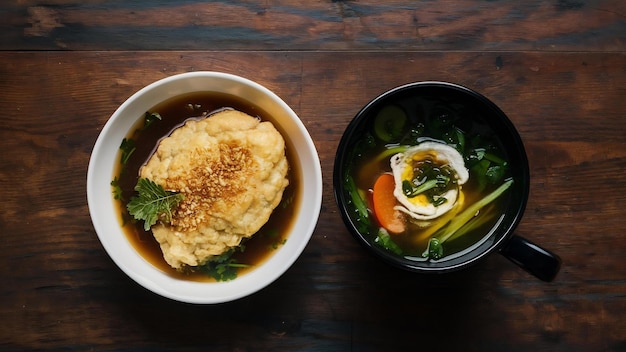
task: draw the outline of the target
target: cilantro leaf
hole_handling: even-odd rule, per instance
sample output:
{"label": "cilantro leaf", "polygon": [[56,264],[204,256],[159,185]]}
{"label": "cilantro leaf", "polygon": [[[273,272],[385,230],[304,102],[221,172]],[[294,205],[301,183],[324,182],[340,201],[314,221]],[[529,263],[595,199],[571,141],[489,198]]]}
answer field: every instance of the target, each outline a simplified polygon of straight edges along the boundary
{"label": "cilantro leaf", "polygon": [[152,225],[156,224],[157,220],[161,217],[165,222],[171,222],[172,211],[185,196],[175,192],[166,191],[161,186],[150,180],[145,178],[139,178],[134,190],[138,192],[138,195],[131,198],[127,206],[128,211],[135,219],[144,221],[144,228],[147,232]]}

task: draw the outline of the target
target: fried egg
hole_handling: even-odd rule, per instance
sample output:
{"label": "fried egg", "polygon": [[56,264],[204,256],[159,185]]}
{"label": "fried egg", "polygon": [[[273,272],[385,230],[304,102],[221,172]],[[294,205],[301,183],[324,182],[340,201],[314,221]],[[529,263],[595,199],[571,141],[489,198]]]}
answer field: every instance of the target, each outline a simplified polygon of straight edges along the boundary
{"label": "fried egg", "polygon": [[[429,220],[434,219],[450,211],[457,203],[460,198],[461,187],[469,178],[469,173],[465,166],[462,155],[454,148],[441,142],[427,141],[409,148],[404,152],[393,155],[390,160],[391,167],[395,182],[394,195],[400,204],[394,208],[401,211],[418,220]],[[434,178],[433,174],[440,175],[439,170],[445,170],[446,175],[440,177],[446,179],[452,178],[445,188],[440,193],[433,195],[434,190],[429,193],[423,192],[416,195],[407,194],[407,188],[418,187],[425,182]],[[429,175],[420,174],[420,169],[430,168]]]}

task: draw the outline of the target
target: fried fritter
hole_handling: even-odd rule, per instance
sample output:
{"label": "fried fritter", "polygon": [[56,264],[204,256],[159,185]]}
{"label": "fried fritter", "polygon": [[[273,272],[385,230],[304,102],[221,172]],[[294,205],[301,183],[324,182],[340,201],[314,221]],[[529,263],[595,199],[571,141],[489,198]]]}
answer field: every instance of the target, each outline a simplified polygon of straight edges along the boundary
{"label": "fried fritter", "polygon": [[185,266],[197,266],[239,244],[242,240],[255,234],[268,220],[274,208],[280,203],[283,192],[287,185],[288,162],[285,153],[285,141],[271,122],[261,120],[236,110],[224,110],[197,121],[189,121],[160,142],[156,151],[140,171],[140,176],[152,180],[167,190],[181,193],[186,197],[173,212],[170,224],[160,223],[152,227],[152,232],[160,245],[165,259],[171,267],[179,269]]}

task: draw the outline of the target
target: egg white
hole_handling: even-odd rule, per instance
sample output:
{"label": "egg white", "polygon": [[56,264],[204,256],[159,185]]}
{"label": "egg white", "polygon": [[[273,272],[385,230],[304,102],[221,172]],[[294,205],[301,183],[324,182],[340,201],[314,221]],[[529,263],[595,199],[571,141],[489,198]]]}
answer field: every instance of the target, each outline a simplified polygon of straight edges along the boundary
{"label": "egg white", "polygon": [[[469,179],[469,172],[465,167],[462,155],[454,148],[445,144],[431,141],[427,141],[419,144],[391,157],[390,163],[395,183],[394,195],[400,204],[394,208],[401,211],[418,220],[429,220],[434,219],[448,212],[456,205],[462,185]],[[409,199],[404,193],[402,189],[403,180],[411,181],[413,174],[413,170],[410,161],[416,158],[424,158],[426,157],[432,158],[438,165],[447,165],[453,169],[457,178],[457,187],[449,190],[441,196],[448,200],[439,206],[432,205],[424,195],[419,195]]]}

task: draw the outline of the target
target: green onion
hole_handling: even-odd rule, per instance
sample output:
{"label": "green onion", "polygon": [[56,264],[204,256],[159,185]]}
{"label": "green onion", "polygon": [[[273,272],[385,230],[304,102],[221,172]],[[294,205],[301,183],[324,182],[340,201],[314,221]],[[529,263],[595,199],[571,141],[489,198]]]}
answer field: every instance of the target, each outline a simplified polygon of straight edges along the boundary
{"label": "green onion", "polygon": [[472,219],[480,209],[487,205],[496,199],[501,195],[513,184],[513,180],[509,179],[491,193],[467,208],[451,221],[444,235],[439,238],[440,243],[443,243],[453,235],[464,225]]}
{"label": "green onion", "polygon": [[473,204],[460,213],[451,220],[446,227],[442,229],[442,234],[433,236],[430,240],[426,249],[421,256],[425,257],[429,257],[433,259],[440,259],[443,255],[443,243],[450,239],[456,239],[475,227],[473,224],[468,224],[471,220],[475,219],[476,215],[479,211],[502,195],[513,183],[513,179],[509,179],[495,190],[477,202]]}

